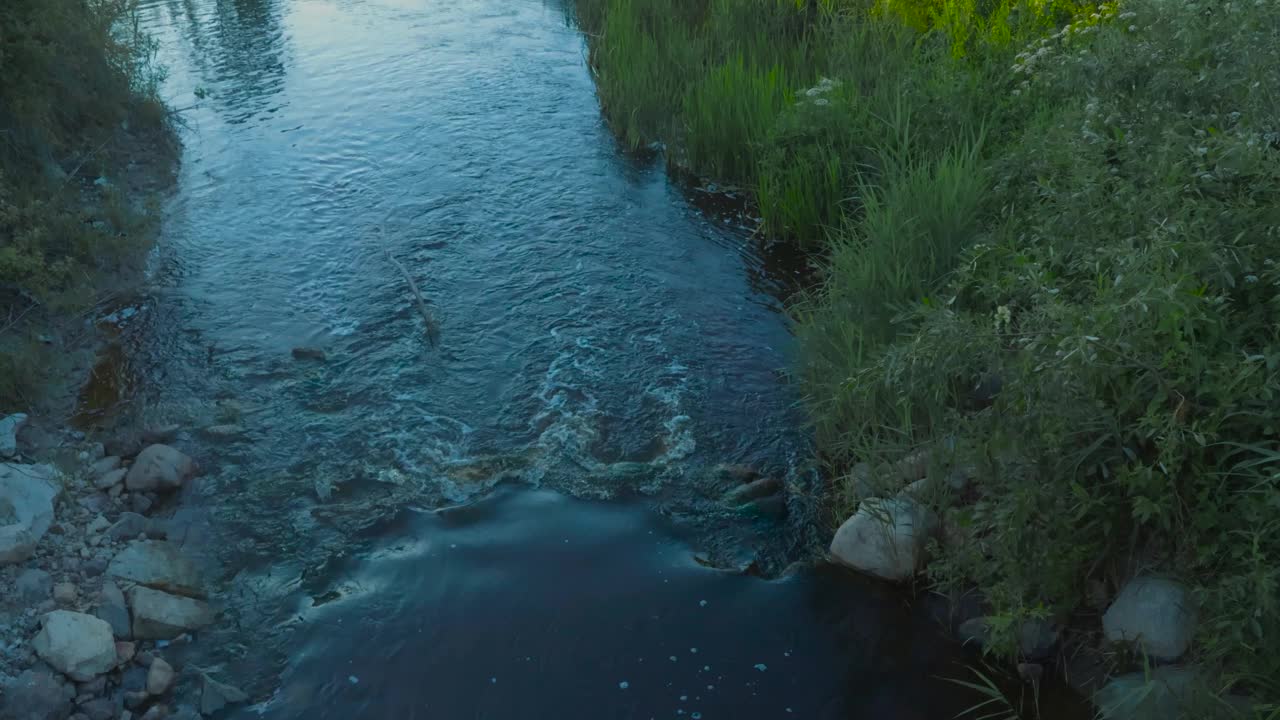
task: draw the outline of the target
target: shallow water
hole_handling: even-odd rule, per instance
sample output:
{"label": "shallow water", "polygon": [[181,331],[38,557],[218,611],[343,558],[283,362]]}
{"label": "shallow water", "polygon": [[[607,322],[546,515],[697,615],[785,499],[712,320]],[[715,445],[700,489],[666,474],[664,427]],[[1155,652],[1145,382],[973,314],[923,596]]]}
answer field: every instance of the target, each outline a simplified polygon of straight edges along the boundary
{"label": "shallow water", "polygon": [[[624,154],[601,120],[580,36],[558,3],[535,0],[144,0],[143,24],[158,37],[171,105],[183,109],[185,152],[177,189],[169,200],[150,293],[120,322],[129,350],[122,387],[138,388],[114,417],[185,428],[177,443],[197,455],[204,473],[180,501],[188,550],[202,555],[221,583],[224,619],[190,650],[190,659],[247,688],[258,702],[245,716],[497,718],[642,717],[944,717],[973,701],[949,694],[937,674],[959,675],[954,650],[902,596],[834,567],[790,564],[820,548],[818,488],[795,389],[784,380],[791,342],[782,306],[795,274],[763,255],[735,210],[704,212],[704,192],[672,183],[659,162]],[[720,498],[738,481],[715,469],[729,462],[786,480],[785,513],[727,507]],[[440,324],[435,347],[393,257],[412,275]],[[321,348],[324,362],[292,358],[296,346]]]}

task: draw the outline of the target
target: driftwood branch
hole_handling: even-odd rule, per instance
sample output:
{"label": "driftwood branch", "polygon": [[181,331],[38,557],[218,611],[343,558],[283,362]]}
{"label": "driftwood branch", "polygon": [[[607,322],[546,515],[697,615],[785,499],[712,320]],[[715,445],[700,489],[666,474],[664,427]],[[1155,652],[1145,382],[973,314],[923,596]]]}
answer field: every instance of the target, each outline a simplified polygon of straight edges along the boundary
{"label": "driftwood branch", "polygon": [[439,326],[425,301],[416,284],[407,270],[391,253],[389,249],[384,250],[388,260],[397,268],[404,278],[414,297],[418,308],[425,321],[428,340],[432,348],[437,345],[439,337]]}

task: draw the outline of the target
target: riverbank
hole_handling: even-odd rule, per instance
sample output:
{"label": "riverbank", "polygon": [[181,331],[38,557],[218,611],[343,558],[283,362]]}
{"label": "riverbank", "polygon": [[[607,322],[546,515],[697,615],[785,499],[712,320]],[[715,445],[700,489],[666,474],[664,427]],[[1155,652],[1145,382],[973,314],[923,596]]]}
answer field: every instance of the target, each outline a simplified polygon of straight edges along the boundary
{"label": "riverbank", "polygon": [[173,115],[157,97],[164,70],[155,62],[153,41],[137,27],[134,3],[60,0],[45,3],[13,2],[0,11],[0,32],[5,48],[0,60],[0,263],[0,409],[32,411],[49,418],[67,417],[103,343],[99,320],[123,304],[141,282],[143,266],[156,233],[157,197],[171,182],[178,152]]}
{"label": "riverbank", "polygon": [[1266,509],[1279,499],[1273,407],[1280,344],[1274,327],[1277,172],[1277,8],[1267,5],[1001,3],[982,16],[960,4],[715,2],[580,0],[577,4],[605,116],[630,147],[665,146],[669,163],[753,193],[766,232],[813,250],[825,279],[795,310],[802,351],[797,366],[822,454],[836,479],[829,492],[835,557],[858,567],[955,597],[972,592],[967,638],[1017,667],[1031,686],[1052,671],[1091,694],[1113,675],[1099,708],[1118,718],[1175,695],[1198,716],[1264,717],[1280,699],[1276,658],[1265,650],[1280,631],[1280,607],[1275,596],[1280,535]]}

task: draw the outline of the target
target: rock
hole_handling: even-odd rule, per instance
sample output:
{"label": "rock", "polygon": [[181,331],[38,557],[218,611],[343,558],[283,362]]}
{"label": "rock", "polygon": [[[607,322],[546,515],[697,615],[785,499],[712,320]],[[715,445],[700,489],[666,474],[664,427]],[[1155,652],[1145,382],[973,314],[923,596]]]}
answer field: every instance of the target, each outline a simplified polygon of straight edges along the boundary
{"label": "rock", "polygon": [[149,446],[140,453],[126,475],[125,484],[129,491],[171,490],[179,488],[195,471],[195,464],[191,458],[170,446],[157,444]]}
{"label": "rock", "polygon": [[103,694],[106,686],[106,680],[105,676],[99,676],[89,681],[77,684],[77,688],[78,696],[84,695],[95,696]]}
{"label": "rock", "polygon": [[146,691],[153,696],[164,695],[172,687],[175,676],[174,670],[170,664],[162,658],[156,657],[149,667],[146,683]]}
{"label": "rock", "polygon": [[56,602],[61,605],[70,605],[75,602],[79,595],[78,588],[72,583],[65,582],[56,584],[53,588],[53,597]]}
{"label": "rock", "polygon": [[1103,617],[1104,633],[1108,640],[1115,642],[1129,642],[1152,657],[1167,661],[1177,659],[1186,651],[1193,637],[1196,621],[1195,607],[1187,589],[1176,581],[1157,577],[1145,576],[1133,579],[1123,587]]}
{"label": "rock", "polygon": [[118,663],[123,665],[132,661],[137,654],[135,642],[117,641],[115,644]]}
{"label": "rock", "polygon": [[79,706],[79,710],[83,713],[91,720],[113,720],[119,716],[122,706],[108,698],[97,698]]}
{"label": "rock", "polygon": [[124,594],[115,583],[109,581],[104,583],[100,593],[100,600],[94,614],[110,626],[115,637],[119,638],[128,639],[132,637],[132,631],[129,611],[126,605]]}
{"label": "rock", "polygon": [[85,561],[81,566],[81,572],[88,577],[98,577],[104,573],[108,563],[105,558],[95,557]]}
{"label": "rock", "polygon": [[124,458],[136,456],[140,451],[144,444],[141,434],[135,431],[125,431],[111,438],[104,443],[106,453]]}
{"label": "rock", "polygon": [[782,481],[775,477],[764,477],[733,488],[724,497],[725,503],[733,506],[737,506],[753,500],[776,494],[782,489]]}
{"label": "rock", "polygon": [[221,424],[207,427],[202,430],[203,435],[216,439],[233,439],[242,436],[246,433],[246,429],[242,426],[235,424]]}
{"label": "rock", "polygon": [[866,499],[879,496],[883,490],[875,479],[871,466],[865,462],[859,462],[853,466],[848,476],[849,485],[852,490],[853,498],[859,502]]}
{"label": "rock", "polygon": [[736,464],[719,464],[713,469],[713,473],[720,479],[740,483],[748,483],[760,477],[760,473],[755,469],[748,465]]}
{"label": "rock", "polygon": [[1190,668],[1165,666],[1152,669],[1149,673],[1137,672],[1114,677],[1094,695],[1094,702],[1098,709],[1100,718],[1107,720],[1174,720],[1183,716],[1182,706],[1197,678],[1196,673]]}
{"label": "rock", "polygon": [[104,491],[120,486],[125,482],[129,470],[123,468],[119,468],[97,476],[93,483],[95,488]]}
{"label": "rock", "polygon": [[90,465],[88,469],[88,475],[95,478],[116,470],[121,467],[121,458],[115,455],[104,457]]}
{"label": "rock", "polygon": [[292,349],[291,353],[293,358],[297,360],[312,360],[322,362],[327,360],[326,354],[322,349],[310,347],[299,346]]}
{"label": "rock", "polygon": [[1023,622],[1019,630],[1019,649],[1023,657],[1032,660],[1042,660],[1048,658],[1053,652],[1057,645],[1060,635],[1059,629],[1049,620],[1037,618],[1031,618]]}
{"label": "rock", "polygon": [[139,493],[135,493],[130,496],[130,505],[134,513],[145,514],[150,511],[153,505],[153,501],[147,495]]}
{"label": "rock", "polygon": [[54,501],[62,489],[57,480],[57,471],[50,465],[27,465],[0,463],[0,565],[23,561],[30,557],[40,540],[49,529],[54,517]]}
{"label": "rock", "polygon": [[122,539],[133,538],[147,533],[151,524],[149,519],[139,514],[131,512],[123,512],[115,523],[107,531],[107,536],[114,539]]}
{"label": "rock", "polygon": [[755,500],[740,506],[739,510],[752,516],[777,520],[786,516],[787,512],[786,496],[782,494],[777,494]]}
{"label": "rock", "polygon": [[958,639],[965,645],[972,645],[979,648],[983,647],[988,641],[990,634],[990,627],[986,617],[975,617],[960,623],[956,631]]}
{"label": "rock", "polygon": [[140,720],[163,720],[169,717],[169,712],[167,707],[163,705],[153,705],[142,715]]}
{"label": "rock", "polygon": [[140,433],[139,437],[143,445],[158,444],[167,444],[174,441],[180,431],[180,427],[175,422],[163,425],[147,428]]}
{"label": "rock", "polygon": [[91,512],[98,513],[104,512],[108,510],[113,506],[110,497],[103,492],[99,492],[79,498],[77,502],[80,506]]}
{"label": "rock", "polygon": [[853,568],[888,580],[899,581],[911,578],[922,563],[927,540],[938,524],[932,513],[909,496],[899,496],[886,500],[874,498],[863,501],[855,514],[838,529],[831,543],[830,552],[835,561]]}
{"label": "rock", "polygon": [[129,581],[168,592],[193,597],[203,597],[199,573],[194,563],[187,558],[176,545],[165,541],[139,540],[131,543],[113,558],[107,568],[107,576]]}
{"label": "rock", "polygon": [[96,535],[101,533],[110,527],[111,523],[102,515],[98,515],[86,526],[86,533],[90,535]]}
{"label": "rock", "polygon": [[1033,685],[1038,685],[1043,677],[1044,673],[1044,666],[1038,663],[1018,663],[1016,667],[1019,677],[1026,683]]}
{"label": "rock", "polygon": [[52,576],[46,571],[38,569],[26,569],[19,574],[15,582],[15,587],[18,599],[25,604],[37,603],[48,598],[53,588]]}
{"label": "rock", "polygon": [[190,598],[170,594],[142,586],[130,588],[128,595],[133,614],[133,637],[140,639],[171,639],[188,631],[195,630],[212,623],[214,616],[213,610],[204,602]]}
{"label": "rock", "polygon": [[27,415],[22,413],[16,413],[0,419],[0,457],[11,458],[17,454],[17,434],[27,420]]}
{"label": "rock", "polygon": [[71,697],[67,690],[51,673],[33,670],[27,670],[3,686],[3,691],[0,695],[0,716],[8,720],[63,720],[68,717],[71,711]]}
{"label": "rock", "polygon": [[201,683],[200,714],[211,715],[218,712],[228,705],[246,702],[249,698],[245,693],[236,687],[215,681],[208,674],[201,674]]}
{"label": "rock", "polygon": [[150,695],[144,690],[136,690],[132,691],[128,691],[123,694],[123,702],[124,706],[132,710],[138,710],[150,700]]}
{"label": "rock", "polygon": [[85,614],[56,609],[44,617],[44,627],[31,643],[39,656],[53,667],[77,681],[87,681],[114,668],[116,664],[116,653],[111,627],[101,619]]}

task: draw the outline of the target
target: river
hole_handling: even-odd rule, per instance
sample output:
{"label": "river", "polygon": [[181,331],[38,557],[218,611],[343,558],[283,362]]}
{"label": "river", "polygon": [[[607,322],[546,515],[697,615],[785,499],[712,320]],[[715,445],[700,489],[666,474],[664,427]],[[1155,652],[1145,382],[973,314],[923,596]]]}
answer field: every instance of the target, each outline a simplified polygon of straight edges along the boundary
{"label": "river", "polygon": [[[141,15],[168,73],[164,96],[181,111],[185,150],[176,188],[168,199],[149,292],[128,313],[130,407],[150,424],[177,423],[204,472],[176,510],[222,590],[223,621],[183,653],[249,690],[256,702],[241,715],[277,718],[941,718],[976,701],[940,678],[964,673],[923,604],[845,570],[806,562],[823,543],[818,484],[795,388],[785,381],[791,343],[784,307],[794,272],[765,255],[732,205],[669,179],[660,160],[624,153],[602,121],[580,35],[559,3],[540,0],[144,0]],[[737,481],[725,464],[783,479],[784,494],[742,509],[721,501]],[[432,338],[399,266],[416,282],[439,326]],[[301,345],[324,351],[324,360],[292,357]]]}

